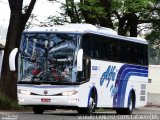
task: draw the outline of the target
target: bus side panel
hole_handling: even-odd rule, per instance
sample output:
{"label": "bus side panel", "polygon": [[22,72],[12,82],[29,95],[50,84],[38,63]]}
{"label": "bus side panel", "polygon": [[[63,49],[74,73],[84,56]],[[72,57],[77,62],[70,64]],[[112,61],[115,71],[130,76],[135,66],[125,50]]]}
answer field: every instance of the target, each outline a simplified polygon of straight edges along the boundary
{"label": "bus side panel", "polygon": [[115,93],[117,89],[117,85],[116,87],[115,83],[117,77],[117,73],[119,69],[120,69],[123,64],[115,64],[114,62],[110,62],[97,60],[91,60],[91,81],[94,82],[98,93],[98,100],[97,107],[113,107],[113,96]]}
{"label": "bus side panel", "polygon": [[[146,82],[148,75],[148,67],[141,67],[143,66],[125,64],[112,62],[103,61],[95,60],[91,60],[91,81],[94,82],[98,92],[98,101],[97,106],[100,107],[107,107],[122,108],[127,107],[129,94],[132,89],[135,91],[136,101],[136,106],[139,106],[140,104],[145,105],[146,103],[146,99],[143,102],[142,99],[145,99],[140,95],[141,87],[144,88],[147,81]],[[146,92],[145,94],[143,97],[147,98],[146,97]],[[141,97],[141,103],[140,100],[139,98]]]}
{"label": "bus side panel", "polygon": [[[116,107],[120,108],[127,107],[129,94],[130,92],[130,90],[134,89],[135,83],[130,81],[133,81],[131,80],[137,81],[139,84],[144,83],[144,85],[147,81],[146,80],[148,76],[148,67],[138,66],[140,65],[134,65],[124,64],[119,70],[117,74],[117,78],[115,84],[116,85],[118,86],[118,90],[117,91],[114,95],[113,102],[113,106]],[[139,91],[142,89],[137,89],[137,91]],[[135,78],[137,77],[138,79]],[[118,79],[119,78],[121,79]],[[130,84],[131,83],[133,84]]]}
{"label": "bus side panel", "polygon": [[78,89],[78,99],[79,97],[78,107],[87,107],[88,105],[88,100],[91,89],[95,86],[89,82],[86,83],[82,84],[81,84]]}
{"label": "bus side panel", "polygon": [[135,93],[135,99],[134,97],[135,101],[135,106],[136,108],[144,106],[147,104],[147,90],[146,92],[147,88],[146,87],[142,89],[142,87],[147,85],[147,80],[149,80],[145,77],[131,76],[127,85],[127,90],[126,88],[124,107],[127,107],[128,103],[128,99],[130,98],[128,98],[131,91],[132,89]]}

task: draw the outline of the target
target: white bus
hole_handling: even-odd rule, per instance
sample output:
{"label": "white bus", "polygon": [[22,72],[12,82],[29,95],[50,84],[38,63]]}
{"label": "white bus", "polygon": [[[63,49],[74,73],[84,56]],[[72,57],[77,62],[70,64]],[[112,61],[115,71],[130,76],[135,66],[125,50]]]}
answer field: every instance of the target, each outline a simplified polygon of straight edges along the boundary
{"label": "white bus", "polygon": [[[147,41],[143,39],[127,37],[117,35],[115,31],[107,28],[99,27],[88,24],[70,24],[66,25],[58,26],[50,28],[37,28],[28,30],[23,33],[21,43],[19,50],[18,76],[18,99],[19,105],[28,106],[33,106],[33,110],[35,114],[42,114],[44,110],[61,108],[76,109],[79,114],[91,114],[98,108],[112,108],[119,114],[131,114],[134,108],[145,106],[147,102],[147,92],[146,92],[148,80],[148,70]],[[11,52],[12,55],[17,52]],[[14,65],[10,66],[14,68]]]}

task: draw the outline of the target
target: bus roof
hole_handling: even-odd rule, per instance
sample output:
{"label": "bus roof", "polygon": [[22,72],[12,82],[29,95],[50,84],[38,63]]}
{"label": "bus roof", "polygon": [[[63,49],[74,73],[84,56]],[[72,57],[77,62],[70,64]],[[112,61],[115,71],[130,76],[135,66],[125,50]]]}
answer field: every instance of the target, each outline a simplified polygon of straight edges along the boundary
{"label": "bus roof", "polygon": [[117,34],[117,32],[112,29],[99,26],[97,26],[89,24],[67,24],[63,25],[56,25],[52,27],[36,27],[29,29],[23,32],[61,32],[72,33],[70,32],[77,33],[82,33],[80,34],[87,33],[91,33],[98,34],[110,37],[112,37],[128,41],[136,42],[144,44],[148,44],[148,42],[144,39],[143,38],[129,37],[122,36]]}

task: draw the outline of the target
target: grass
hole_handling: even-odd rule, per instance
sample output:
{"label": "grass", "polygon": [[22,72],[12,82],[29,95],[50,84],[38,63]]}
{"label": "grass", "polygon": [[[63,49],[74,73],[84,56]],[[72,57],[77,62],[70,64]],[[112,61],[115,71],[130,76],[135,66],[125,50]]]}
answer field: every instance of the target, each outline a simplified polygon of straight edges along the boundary
{"label": "grass", "polygon": [[3,95],[0,95],[0,110],[26,110],[31,109],[29,107],[25,107],[21,106],[18,105],[17,101],[15,101],[11,100]]}

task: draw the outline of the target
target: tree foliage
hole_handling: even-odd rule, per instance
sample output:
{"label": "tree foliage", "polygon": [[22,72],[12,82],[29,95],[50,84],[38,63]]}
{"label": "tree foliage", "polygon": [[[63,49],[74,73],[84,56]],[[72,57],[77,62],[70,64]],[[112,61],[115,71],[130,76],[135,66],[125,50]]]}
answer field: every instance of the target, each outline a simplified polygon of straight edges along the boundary
{"label": "tree foliage", "polygon": [[[109,13],[105,13],[109,11],[109,9],[108,11],[109,6],[108,2],[105,2],[105,0],[101,0],[105,3],[104,4],[100,3],[102,2],[98,0],[80,0],[80,2],[74,2],[74,0],[66,0],[66,2],[65,4],[61,4],[63,5],[61,9],[65,12],[61,13],[62,18],[61,16],[60,20],[61,20],[60,24],[69,23],[87,23],[99,25],[107,27],[111,27],[112,28],[113,26],[110,15]],[[50,25],[57,24],[57,22],[56,22],[59,18],[60,17],[50,16],[48,21],[50,22],[53,21],[54,23]],[[46,25],[46,22],[45,23]]]}
{"label": "tree foliage", "polygon": [[160,16],[159,18],[160,14],[160,5],[158,0],[158,2],[155,6],[154,4],[155,7],[153,8],[157,11],[154,13],[154,18],[152,18],[152,23],[151,21],[152,27],[152,31],[146,35],[146,38],[149,42],[149,57],[150,55],[149,59],[151,64],[160,64]]}
{"label": "tree foliage", "polygon": [[[139,24],[148,23],[150,23],[155,20],[155,19],[154,15],[156,11],[155,10],[156,0],[81,0],[78,2],[74,2],[74,0],[66,0],[66,2],[63,6],[63,11],[65,11],[61,14],[64,16],[64,20],[63,18],[60,19],[63,20],[60,24],[64,24],[63,21],[65,22],[78,23],[88,23],[102,26],[107,27],[118,30],[118,34],[122,35],[127,36],[137,37],[138,33],[138,28]],[[50,20],[49,22],[53,21],[54,23],[58,19],[54,16],[50,16]]]}
{"label": "tree foliage", "polygon": [[149,58],[150,64],[160,64],[160,31],[158,30],[153,30],[151,33],[146,36],[146,39],[150,40],[149,41]]}
{"label": "tree foliage", "polygon": [[[147,38],[149,42],[149,53],[150,59],[149,59],[151,64],[160,64],[160,44],[159,31],[160,25],[159,27],[160,21],[160,4],[159,0],[80,0],[80,2],[74,2],[74,0],[66,0],[66,4],[63,5],[64,11],[63,15],[64,15],[66,19],[68,15],[68,19],[64,22],[79,23],[89,23],[106,27],[112,28],[117,30],[119,35],[127,36],[136,37],[142,32],[140,31],[145,31],[147,34]],[[152,31],[151,33],[147,31]],[[49,18],[52,19],[52,17]],[[63,23],[62,21],[61,24]]]}
{"label": "tree foliage", "polygon": [[111,0],[112,2],[112,12],[118,20],[118,34],[126,36],[129,33],[130,36],[133,37],[137,37],[138,29],[137,29],[139,24],[142,24],[144,17],[143,13],[149,14],[147,13],[146,12],[150,10],[152,6],[151,5],[151,0]]}

